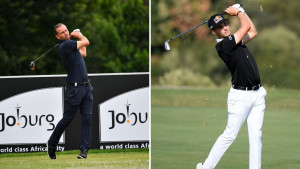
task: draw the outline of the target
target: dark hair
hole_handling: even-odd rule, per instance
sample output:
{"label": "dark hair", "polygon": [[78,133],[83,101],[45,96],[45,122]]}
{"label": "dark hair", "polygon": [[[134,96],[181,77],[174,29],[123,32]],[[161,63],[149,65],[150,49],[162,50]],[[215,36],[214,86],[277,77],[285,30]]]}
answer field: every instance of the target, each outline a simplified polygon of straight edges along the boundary
{"label": "dark hair", "polygon": [[53,30],[55,35],[57,35],[57,33],[56,29],[65,24],[61,23],[57,23],[54,27],[54,29]]}

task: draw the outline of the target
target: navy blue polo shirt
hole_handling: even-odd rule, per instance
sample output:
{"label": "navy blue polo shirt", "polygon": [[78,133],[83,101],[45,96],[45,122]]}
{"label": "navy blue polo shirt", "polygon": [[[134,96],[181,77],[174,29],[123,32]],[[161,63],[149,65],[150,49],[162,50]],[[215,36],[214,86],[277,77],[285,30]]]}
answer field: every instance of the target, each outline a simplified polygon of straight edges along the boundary
{"label": "navy blue polo shirt", "polygon": [[77,41],[70,40],[66,40],[64,41],[59,41],[59,49],[62,63],[64,67],[67,72],[68,76],[67,77],[67,83],[76,83],[74,82],[80,83],[87,82],[88,80],[88,76],[87,71],[84,60],[79,51],[77,48]]}
{"label": "navy blue polo shirt", "polygon": [[215,46],[220,58],[222,59],[230,71],[232,76],[232,84],[237,86],[250,87],[255,86],[259,84],[261,84],[260,79],[259,71],[255,60],[253,56],[245,45],[241,42],[237,44],[236,43],[234,35],[230,35],[222,40],[222,41],[217,43],[216,46]]}

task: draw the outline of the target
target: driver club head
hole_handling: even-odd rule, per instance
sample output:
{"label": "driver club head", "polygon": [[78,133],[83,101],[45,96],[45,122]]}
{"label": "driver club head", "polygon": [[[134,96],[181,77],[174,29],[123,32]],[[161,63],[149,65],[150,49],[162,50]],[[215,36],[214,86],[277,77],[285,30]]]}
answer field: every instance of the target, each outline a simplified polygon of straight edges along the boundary
{"label": "driver club head", "polygon": [[165,43],[165,50],[170,50],[170,47],[168,41],[169,41],[168,39]]}
{"label": "driver club head", "polygon": [[35,69],[35,63],[32,61],[29,66],[33,72]]}

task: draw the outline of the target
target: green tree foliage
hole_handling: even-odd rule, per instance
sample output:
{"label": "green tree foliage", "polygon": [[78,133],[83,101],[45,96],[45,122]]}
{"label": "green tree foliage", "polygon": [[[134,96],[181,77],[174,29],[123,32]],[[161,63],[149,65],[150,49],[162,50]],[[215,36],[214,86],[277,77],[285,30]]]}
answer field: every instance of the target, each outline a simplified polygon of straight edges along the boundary
{"label": "green tree foliage", "polygon": [[272,85],[275,87],[284,87],[288,86],[292,88],[298,88],[300,79],[299,73],[300,61],[300,50],[299,46],[300,46],[299,38],[296,33],[281,25],[270,29],[267,29],[261,32],[259,38],[258,36],[257,43],[253,47],[256,55],[261,56],[257,58],[257,62],[258,62],[260,66],[261,74],[264,78],[263,81],[268,84]]}
{"label": "green tree foliage", "polygon": [[[205,83],[207,78],[211,79],[212,85],[224,85],[228,86],[230,80],[230,73],[225,65],[218,55],[214,47],[216,43],[215,36],[211,34],[206,24],[174,40],[170,41],[171,51],[165,51],[163,48],[165,41],[186,30],[205,21],[212,15],[216,13],[220,13],[227,7],[235,3],[241,3],[248,14],[256,26],[258,31],[258,35],[254,40],[247,44],[248,47],[256,59],[260,72],[263,85],[275,87],[292,88],[300,88],[299,62],[300,58],[299,51],[299,43],[300,27],[299,12],[300,3],[297,1],[288,1],[284,4],[279,0],[246,0],[234,1],[230,0],[226,1],[202,0],[179,1],[165,0],[152,0],[152,17],[151,33],[152,39],[151,43],[152,65],[151,73],[153,84],[168,85],[191,85],[206,86],[211,83]],[[231,32],[233,33],[238,29],[240,24],[237,18],[226,15],[224,16],[230,19]],[[190,81],[190,83],[184,82],[174,82],[177,80],[182,81]],[[179,76],[185,76],[183,72],[187,74],[184,78]],[[204,81],[194,80],[198,78]],[[179,73],[179,70],[184,70]]]}
{"label": "green tree foliage", "polygon": [[[143,1],[128,1],[120,2],[122,1],[99,0],[96,4],[88,6],[94,11],[99,11],[96,13],[92,13],[89,19],[91,21],[83,27],[87,32],[87,36],[91,37],[91,43],[98,47],[88,53],[93,58],[87,61],[93,66],[91,68],[94,73],[102,69],[105,72],[119,72],[142,71],[148,71],[149,63],[148,65],[149,55],[148,51],[149,47],[149,14],[148,7],[143,5]],[[91,64],[93,63],[100,63],[98,64]]]}
{"label": "green tree foliage", "polygon": [[50,52],[36,63],[36,71],[32,72],[29,68],[30,61],[34,60],[56,44],[58,42],[53,33],[53,26],[57,23],[61,22],[68,26],[69,31],[79,28],[84,35],[90,40],[90,45],[87,49],[87,57],[85,60],[87,67],[89,73],[126,72],[144,72],[148,71],[149,65],[149,50],[149,11],[148,2],[141,0],[121,1],[99,0],[77,0],[51,1],[41,0],[37,1],[31,0],[22,1],[14,0],[0,0],[0,30],[1,34],[0,49],[0,75],[50,74],[61,74],[65,72],[60,60],[58,47]]}

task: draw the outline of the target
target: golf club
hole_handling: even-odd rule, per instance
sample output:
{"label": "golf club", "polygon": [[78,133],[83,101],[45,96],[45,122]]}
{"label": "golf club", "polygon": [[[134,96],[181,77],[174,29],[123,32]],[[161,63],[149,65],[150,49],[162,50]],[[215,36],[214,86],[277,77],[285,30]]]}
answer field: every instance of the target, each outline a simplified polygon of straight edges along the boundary
{"label": "golf club", "polygon": [[[35,60],[30,62],[29,68],[30,66],[31,70],[35,71],[33,70],[35,70],[35,62],[37,61],[43,56],[52,50],[57,46],[60,44],[56,44],[56,45],[40,56]],[[80,29],[76,29],[73,31],[78,32],[82,35],[80,31]],[[72,36],[73,35],[70,35],[70,39]]]}
{"label": "golf club", "polygon": [[30,66],[31,70],[35,70],[35,62],[37,61],[43,56],[52,50],[57,46],[60,44],[56,44],[56,45],[40,56],[35,60],[30,62],[29,68]]}
{"label": "golf club", "polygon": [[[204,24],[208,22],[208,20],[206,20],[206,21],[197,25],[192,28],[187,30],[187,31],[181,33],[172,38],[167,40],[165,43],[165,50],[170,50],[169,41],[170,41],[188,32]],[[220,14],[222,15],[226,14],[228,13],[224,12],[222,13]]]}

